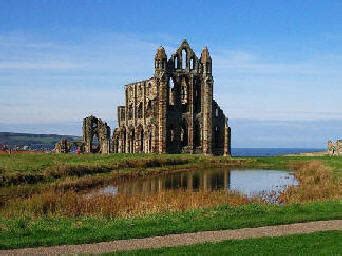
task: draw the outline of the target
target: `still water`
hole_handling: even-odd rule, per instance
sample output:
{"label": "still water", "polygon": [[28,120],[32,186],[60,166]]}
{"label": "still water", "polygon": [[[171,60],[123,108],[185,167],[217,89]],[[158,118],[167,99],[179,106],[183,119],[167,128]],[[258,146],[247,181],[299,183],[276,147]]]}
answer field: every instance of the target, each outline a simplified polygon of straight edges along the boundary
{"label": "still water", "polygon": [[197,191],[202,190],[206,191],[223,190],[237,191],[243,194],[249,198],[256,196],[260,196],[267,201],[273,202],[280,193],[289,186],[299,184],[294,176],[290,171],[278,170],[248,169],[210,169],[164,174],[156,176],[140,177],[129,180],[124,180],[114,185],[109,185],[92,191],[91,193],[110,194],[114,196],[120,194],[132,195],[137,194],[157,193],[163,191],[177,190],[182,189],[190,191]]}

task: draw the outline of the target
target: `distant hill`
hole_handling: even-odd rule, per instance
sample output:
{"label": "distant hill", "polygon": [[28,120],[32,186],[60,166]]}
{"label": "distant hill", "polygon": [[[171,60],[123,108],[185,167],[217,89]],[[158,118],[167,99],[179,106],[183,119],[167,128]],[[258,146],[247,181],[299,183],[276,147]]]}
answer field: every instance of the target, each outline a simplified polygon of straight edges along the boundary
{"label": "distant hill", "polygon": [[63,138],[68,140],[71,141],[76,141],[81,139],[81,137],[79,136],[68,135],[48,134],[40,134],[20,133],[4,132],[0,132],[0,144],[12,146],[16,146],[35,145],[39,144],[42,145],[53,145],[59,141]]}

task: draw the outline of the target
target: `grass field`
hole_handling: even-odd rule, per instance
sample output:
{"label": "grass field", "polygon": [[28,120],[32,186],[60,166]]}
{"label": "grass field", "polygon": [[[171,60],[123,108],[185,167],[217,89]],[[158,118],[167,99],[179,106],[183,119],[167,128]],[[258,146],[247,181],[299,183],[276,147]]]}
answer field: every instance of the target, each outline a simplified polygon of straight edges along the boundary
{"label": "grass field", "polygon": [[328,232],[320,232],[309,234],[292,235],[276,237],[235,241],[226,241],[218,243],[208,243],[196,245],[179,247],[144,250],[143,250],[105,254],[106,255],[121,256],[158,255],[210,255],[262,255],[321,255],[342,255],[342,231],[330,231]]}
{"label": "grass field", "polygon": [[188,210],[181,212],[177,212],[149,215],[144,217],[134,218],[104,218],[84,216],[73,218],[65,218],[56,216],[41,218],[29,218],[1,219],[0,249],[11,248],[44,246],[62,244],[75,244],[135,238],[139,238],[174,233],[194,232],[208,230],[235,229],[246,227],[256,227],[268,225],[285,224],[319,220],[342,219],[342,202],[336,201],[302,204],[295,204],[284,206],[249,204],[235,207],[226,205],[212,208]]}
{"label": "grass field", "polygon": [[[15,248],[31,246],[84,243],[106,241],[117,239],[139,238],[166,234],[209,230],[232,229],[319,220],[342,219],[342,189],[341,185],[342,157],[313,156],[247,157],[211,157],[196,155],[140,155],[114,154],[108,155],[18,154],[16,155],[0,155],[0,176],[2,180],[0,191],[1,200],[0,209],[0,248]],[[269,205],[257,200],[248,200],[238,195],[227,193],[206,194],[181,192],[168,195],[136,198],[121,198],[117,199],[100,197],[95,200],[87,200],[79,196],[78,191],[114,180],[122,176],[128,175],[132,177],[199,168],[211,168],[213,167],[256,168],[270,169],[270,168],[294,170],[300,186],[290,188],[281,195],[281,200],[285,205]]]}

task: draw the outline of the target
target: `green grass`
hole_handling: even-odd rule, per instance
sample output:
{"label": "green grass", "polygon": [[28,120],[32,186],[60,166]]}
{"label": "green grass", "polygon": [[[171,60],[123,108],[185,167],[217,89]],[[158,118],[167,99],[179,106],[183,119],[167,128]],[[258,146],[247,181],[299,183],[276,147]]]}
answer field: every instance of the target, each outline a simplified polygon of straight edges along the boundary
{"label": "green grass", "polygon": [[111,165],[128,161],[150,161],[158,159],[167,160],[177,160],[185,158],[191,160],[197,158],[189,156],[185,157],[181,155],[164,155],[160,156],[153,154],[146,155],[146,154],[97,154],[83,154],[79,155],[73,154],[51,154],[53,153],[43,154],[40,153],[36,154],[14,154],[10,155],[6,154],[0,155],[0,170],[7,173],[15,172],[24,173],[42,173],[49,167],[68,165],[74,166],[81,165],[87,165],[95,167],[101,165],[111,166]]}
{"label": "green grass", "polygon": [[305,204],[297,204],[285,206],[263,205],[252,204],[236,207],[224,206],[206,209],[189,210],[184,212],[169,213],[153,215],[138,218],[126,219],[118,219],[87,217],[71,218],[59,218],[17,219],[9,219],[0,218],[0,249],[11,248],[45,246],[63,244],[76,244],[125,239],[150,237],[150,236],[210,230],[235,229],[247,227],[253,227],[311,221],[335,219],[342,219],[342,202],[331,201]]}
{"label": "green grass", "polygon": [[247,161],[242,159],[227,157],[219,157],[196,155],[172,154],[174,155],[140,154],[110,154],[106,155],[96,154],[84,154],[80,155],[72,154],[2,154],[0,157],[0,180],[4,180],[1,185],[15,185],[27,183],[32,184],[42,182],[50,182],[68,176],[75,176],[92,175],[100,173],[129,169],[130,172],[140,172],[148,168],[161,167],[168,166],[173,169],[177,166],[179,168],[187,168],[204,166],[204,167],[228,165],[235,166],[240,166],[242,162]]}
{"label": "green grass", "polygon": [[156,154],[110,154],[106,155],[96,154],[83,154],[79,155],[71,154],[13,154],[12,155],[4,154],[0,155],[0,172],[8,174],[13,173],[43,173],[47,168],[62,165],[70,165],[75,166],[79,165],[100,166],[112,166],[119,163],[125,163],[130,162],[137,163],[141,161],[145,162],[150,161],[177,161],[181,160],[190,163],[211,163],[215,164],[231,162],[242,163],[246,166],[272,168],[286,168],[289,164],[306,161],[319,160],[336,170],[342,171],[342,157],[318,156],[286,156],[264,157],[232,157],[234,158],[219,156],[215,157],[199,155],[179,154],[164,154],[160,155]]}
{"label": "green grass", "polygon": [[106,254],[107,255],[137,256],[142,255],[195,255],[248,255],[313,255],[342,255],[342,231],[330,231],[326,232],[318,232],[310,234],[303,234],[289,235],[277,237],[269,237],[257,239],[239,240],[233,240],[216,243],[208,243],[186,246],[167,248],[131,251]]}
{"label": "green grass", "polygon": [[[342,219],[342,201],[328,201],[307,204],[282,206],[262,205],[248,205],[237,207],[224,206],[207,209],[188,210],[184,212],[158,214],[132,219],[116,219],[82,216],[75,218],[60,217],[30,218],[7,219],[0,216],[0,249],[11,248],[43,246],[62,244],[75,244],[134,238],[138,238],[175,233],[191,232],[207,230],[234,229],[245,227],[253,227],[319,220]],[[0,196],[12,194],[16,196],[20,194],[30,195],[30,191],[40,191],[56,185],[69,176],[76,182],[82,179],[78,177],[87,174],[84,178],[88,178],[92,181],[110,178],[113,168],[121,172],[136,173],[143,175],[152,170],[163,170],[182,168],[212,167],[226,165],[243,168],[288,169],[295,163],[317,160],[332,168],[337,176],[342,177],[342,157],[316,156],[241,157],[211,157],[199,155],[113,154],[106,155],[88,154],[81,155],[63,154],[18,154],[16,155],[0,155],[0,178],[14,177],[17,185],[4,186],[0,191]],[[34,184],[30,185],[26,178],[31,178]]]}

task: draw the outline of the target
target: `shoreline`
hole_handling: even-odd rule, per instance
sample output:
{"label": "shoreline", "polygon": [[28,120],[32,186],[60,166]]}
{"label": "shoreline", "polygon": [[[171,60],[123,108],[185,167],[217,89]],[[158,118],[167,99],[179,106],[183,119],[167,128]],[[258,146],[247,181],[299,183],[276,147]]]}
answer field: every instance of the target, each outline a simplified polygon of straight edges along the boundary
{"label": "shoreline", "polygon": [[328,151],[319,151],[315,152],[306,152],[291,154],[285,154],[282,156],[324,156],[329,155]]}

